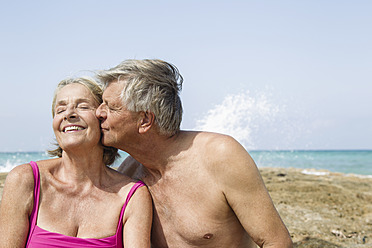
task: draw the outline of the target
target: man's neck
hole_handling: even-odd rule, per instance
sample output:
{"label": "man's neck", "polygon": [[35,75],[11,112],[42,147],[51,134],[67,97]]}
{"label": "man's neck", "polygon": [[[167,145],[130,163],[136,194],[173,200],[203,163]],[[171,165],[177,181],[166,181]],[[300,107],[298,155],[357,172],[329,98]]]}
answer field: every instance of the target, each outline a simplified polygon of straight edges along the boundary
{"label": "man's neck", "polygon": [[175,163],[173,162],[178,160],[181,155],[182,157],[182,151],[187,149],[189,145],[185,142],[190,133],[186,131],[179,131],[176,135],[169,137],[164,136],[156,134],[147,136],[142,139],[138,144],[142,144],[132,149],[127,151],[131,156],[143,165],[150,174],[160,176],[164,175],[172,166]]}

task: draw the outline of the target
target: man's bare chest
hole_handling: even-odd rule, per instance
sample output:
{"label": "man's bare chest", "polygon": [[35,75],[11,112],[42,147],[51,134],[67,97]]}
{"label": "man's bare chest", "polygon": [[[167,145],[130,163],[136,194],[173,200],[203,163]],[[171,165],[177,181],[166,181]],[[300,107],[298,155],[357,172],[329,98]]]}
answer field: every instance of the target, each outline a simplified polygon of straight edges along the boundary
{"label": "man's bare chest", "polygon": [[[154,187],[150,187],[154,203],[153,242],[159,247],[191,247],[195,246],[218,247],[214,245],[227,234],[226,228],[231,225],[239,225],[235,216],[231,211],[222,193],[217,191],[213,186],[206,184],[189,184],[185,181],[182,183],[174,183],[171,185],[157,185]],[[180,246],[180,244],[185,244],[185,246]]]}

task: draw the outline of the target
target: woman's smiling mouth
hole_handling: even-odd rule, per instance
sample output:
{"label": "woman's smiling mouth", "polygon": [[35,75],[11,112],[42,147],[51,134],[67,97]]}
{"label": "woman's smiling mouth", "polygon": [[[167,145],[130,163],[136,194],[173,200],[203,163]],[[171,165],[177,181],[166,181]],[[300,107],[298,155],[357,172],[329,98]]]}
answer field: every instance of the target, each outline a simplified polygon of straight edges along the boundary
{"label": "woman's smiling mouth", "polygon": [[85,129],[85,128],[81,126],[71,125],[73,126],[68,126],[64,127],[62,131],[65,132],[63,133],[77,131]]}

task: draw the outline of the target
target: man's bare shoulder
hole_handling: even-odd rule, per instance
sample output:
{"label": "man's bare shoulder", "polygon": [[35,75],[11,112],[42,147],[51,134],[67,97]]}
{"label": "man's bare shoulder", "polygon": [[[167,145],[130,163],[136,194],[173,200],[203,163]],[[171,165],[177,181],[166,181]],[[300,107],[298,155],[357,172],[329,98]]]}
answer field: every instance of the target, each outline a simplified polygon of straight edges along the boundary
{"label": "man's bare shoulder", "polygon": [[[257,175],[257,168],[255,163],[246,149],[236,140],[231,136],[215,133],[201,132],[195,139],[195,149],[199,154],[203,162],[202,165],[210,174],[216,180],[221,182],[227,180],[233,179],[237,177],[246,177],[252,173]],[[225,176],[229,174],[229,178]]]}
{"label": "man's bare shoulder", "polygon": [[213,154],[213,158],[217,160],[223,159],[223,160],[232,158],[238,156],[248,156],[249,158],[249,154],[247,151],[237,140],[232,137],[228,135],[218,133],[206,132],[200,132],[196,135],[194,145],[195,143],[195,148],[202,151],[206,154]]}

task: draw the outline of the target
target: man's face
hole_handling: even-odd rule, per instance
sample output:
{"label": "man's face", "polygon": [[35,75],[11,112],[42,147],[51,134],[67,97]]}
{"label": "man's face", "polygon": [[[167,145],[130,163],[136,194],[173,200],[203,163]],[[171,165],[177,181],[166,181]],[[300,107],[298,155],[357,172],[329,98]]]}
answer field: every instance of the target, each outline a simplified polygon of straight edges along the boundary
{"label": "man's face", "polygon": [[101,121],[102,141],[103,145],[110,146],[124,150],[126,146],[133,142],[133,138],[138,132],[138,113],[133,112],[126,109],[120,96],[123,89],[125,85],[125,81],[112,81],[107,87],[104,92],[103,97],[103,103],[97,108],[96,115]]}

